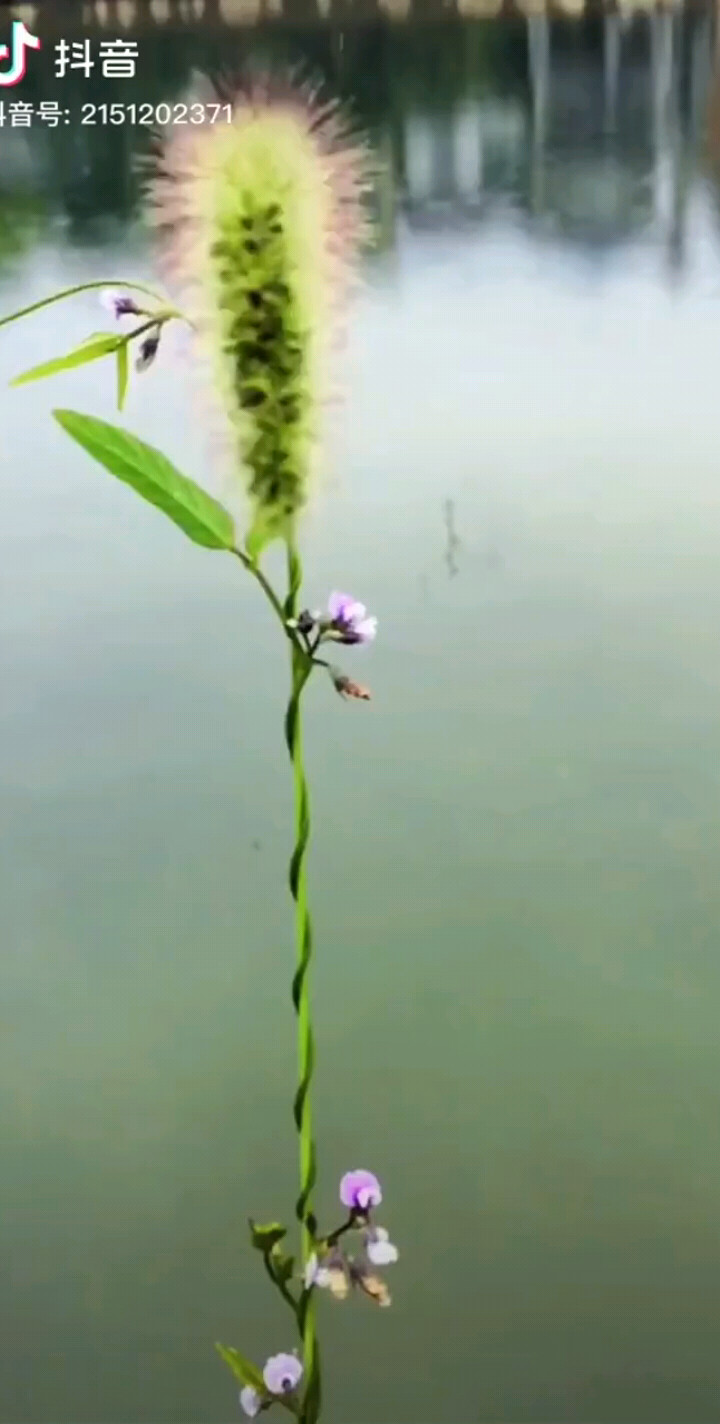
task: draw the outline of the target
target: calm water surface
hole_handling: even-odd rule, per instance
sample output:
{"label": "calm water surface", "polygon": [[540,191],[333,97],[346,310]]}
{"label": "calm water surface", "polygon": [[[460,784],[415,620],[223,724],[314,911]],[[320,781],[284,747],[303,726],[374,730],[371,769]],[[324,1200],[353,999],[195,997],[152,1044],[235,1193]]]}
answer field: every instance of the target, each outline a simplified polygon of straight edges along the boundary
{"label": "calm water surface", "polygon": [[[381,618],[378,646],[345,661],[375,692],[370,707],[342,706],[322,682],[310,692],[307,741],[316,815],[311,875],[317,922],[318,1122],[326,1213],[343,1169],[365,1163],[383,1176],[389,1225],[402,1251],[391,1312],[321,1305],[333,1424],[682,1424],[719,1418],[720,1198],[720,400],[720,84],[711,19],[700,11],[675,20],[467,22],[143,29],[138,79],[105,92],[79,74],[58,85],[41,65],[25,81],[29,101],[181,98],[193,68],[267,55],[309,62],[352,102],[387,164],[376,198],[381,242],[368,266],[344,372],[349,398],[332,425],[324,484],[305,534],[310,605],[335,585],[357,591]],[[284,888],[291,791],[280,738],[288,669],[265,607],[231,563],[195,549],[72,448],[50,419],[53,404],[113,417],[112,375],[93,369],[9,393],[9,376],[103,325],[89,297],[3,333],[0,348],[1,969],[0,1416],[4,1424],[201,1424],[238,1418],[236,1395],[211,1346],[226,1338],[258,1358],[292,1339],[246,1241],[245,1216],[287,1216],[293,1198],[291,926]],[[94,276],[151,278],[154,252],[138,214],[132,159],[142,135],[73,125],[1,131],[0,311]],[[126,422],[194,475],[214,481],[182,351],[171,348],[131,391]]]}

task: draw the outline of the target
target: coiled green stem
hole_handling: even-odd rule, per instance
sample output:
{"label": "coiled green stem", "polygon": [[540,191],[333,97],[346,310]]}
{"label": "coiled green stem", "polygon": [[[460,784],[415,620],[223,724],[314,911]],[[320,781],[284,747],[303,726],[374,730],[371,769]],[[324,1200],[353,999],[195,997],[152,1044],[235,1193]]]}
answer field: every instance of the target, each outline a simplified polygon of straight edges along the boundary
{"label": "coiled green stem", "polygon": [[[292,999],[297,1017],[298,1049],[298,1086],[294,1101],[294,1117],[299,1143],[300,1190],[295,1209],[301,1229],[302,1263],[304,1268],[314,1249],[317,1225],[312,1206],[312,1195],[316,1177],[316,1157],[312,1123],[311,1087],[314,1064],[314,1043],[311,1019],[309,977],[312,954],[312,926],[307,897],[306,860],[310,830],[309,796],[303,761],[301,698],[313,666],[312,659],[294,642],[291,648],[291,692],[285,719],[285,735],[293,769],[295,818],[295,843],[290,862],[289,883],[295,906],[297,961],[292,987]],[[304,1391],[300,1415],[301,1424],[316,1424],[320,1414],[321,1392],[320,1362],[312,1290],[304,1289],[298,1305],[298,1321],[303,1347]],[[288,546],[288,594],[285,606],[285,618],[297,617],[297,600],[302,580],[302,566],[296,550]]]}

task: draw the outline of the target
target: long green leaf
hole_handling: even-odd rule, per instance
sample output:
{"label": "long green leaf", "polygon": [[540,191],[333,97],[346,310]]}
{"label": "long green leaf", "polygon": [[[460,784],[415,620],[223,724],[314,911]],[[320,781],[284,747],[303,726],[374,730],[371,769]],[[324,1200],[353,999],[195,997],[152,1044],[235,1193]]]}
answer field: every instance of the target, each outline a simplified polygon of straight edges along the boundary
{"label": "long green leaf", "polygon": [[128,344],[125,340],[122,345],[118,346],[116,354],[117,364],[117,400],[118,410],[122,412],[124,405],[127,391],[128,381]]}
{"label": "long green leaf", "polygon": [[62,428],[96,460],[118,478],[129,485],[146,500],[160,509],[197,544],[207,548],[229,550],[233,547],[235,536],[232,519],[226,509],[191,480],[181,474],[161,452],[120,428],[95,418],[70,410],[56,409],[52,413]]}
{"label": "long green leaf", "polygon": [[262,1372],[250,1361],[241,1355],[239,1351],[231,1347],[226,1347],[216,1342],[216,1348],[219,1354],[232,1371],[238,1380],[244,1385],[252,1387],[262,1394],[266,1393]]}
{"label": "long green leaf", "polygon": [[65,356],[54,359],[32,368],[13,379],[9,384],[15,387],[54,375],[66,370],[97,360],[116,351],[125,338],[117,335],[104,335],[104,336],[88,340]]}

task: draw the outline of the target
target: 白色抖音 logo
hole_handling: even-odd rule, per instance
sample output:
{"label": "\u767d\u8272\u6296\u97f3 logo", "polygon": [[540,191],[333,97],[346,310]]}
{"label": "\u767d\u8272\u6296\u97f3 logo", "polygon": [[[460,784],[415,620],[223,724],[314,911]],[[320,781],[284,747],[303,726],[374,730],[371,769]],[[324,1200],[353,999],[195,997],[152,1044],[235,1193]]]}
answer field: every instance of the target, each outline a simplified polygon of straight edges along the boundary
{"label": "\u767d\u8272\u6296\u97f3 logo", "polygon": [[9,68],[0,68],[0,87],[10,87],[19,83],[23,78],[26,72],[26,55],[28,50],[39,50],[42,46],[39,38],[30,33],[23,21],[16,20],[12,22],[11,40],[10,45],[0,43],[0,66],[9,59]]}

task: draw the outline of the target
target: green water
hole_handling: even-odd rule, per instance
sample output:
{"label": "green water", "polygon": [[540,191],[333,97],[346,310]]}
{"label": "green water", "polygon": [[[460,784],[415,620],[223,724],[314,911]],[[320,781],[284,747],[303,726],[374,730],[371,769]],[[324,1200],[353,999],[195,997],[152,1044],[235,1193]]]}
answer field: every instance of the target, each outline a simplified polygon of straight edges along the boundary
{"label": "green water", "polygon": [[[373,1167],[385,1184],[384,1218],[401,1250],[391,1311],[319,1302],[332,1424],[702,1424],[719,1418],[720,1196],[720,405],[720,196],[713,173],[713,34],[701,11],[670,23],[639,18],[622,36],[615,79],[612,32],[592,20],[526,27],[525,20],[276,24],[265,29],[172,26],[140,31],[140,74],[112,94],[127,101],[179,97],[193,67],[271,54],[311,62],[352,102],[390,168],[376,197],[383,236],[355,314],[320,495],[304,535],[310,606],[336,586],[357,592],[381,620],[376,648],[348,653],[345,668],[373,686],[372,704],[343,706],[323,682],[309,692],[307,738],[315,823],[310,877],[316,916],[317,1112],[324,1218],[335,1218],[336,1179],[350,1165]],[[0,898],[3,937],[0,976],[0,1418],[3,1424],[211,1424],[239,1418],[235,1392],[211,1345],[222,1338],[259,1358],[294,1341],[246,1239],[246,1215],[288,1217],[294,1197],[292,935],[285,883],[291,788],[280,737],[288,667],[265,606],[231,562],[196,549],[70,447],[48,413],[63,404],[113,419],[112,374],[90,369],[10,393],[8,377],[103,325],[90,296],[2,333],[0,344]],[[0,312],[92,277],[152,277],[154,255],[137,215],[132,133],[73,125],[0,134]],[[195,476],[215,477],[185,355],[171,346],[131,390],[126,423]],[[63,90],[41,66],[25,80],[29,99],[98,100],[96,81],[73,76]]]}

